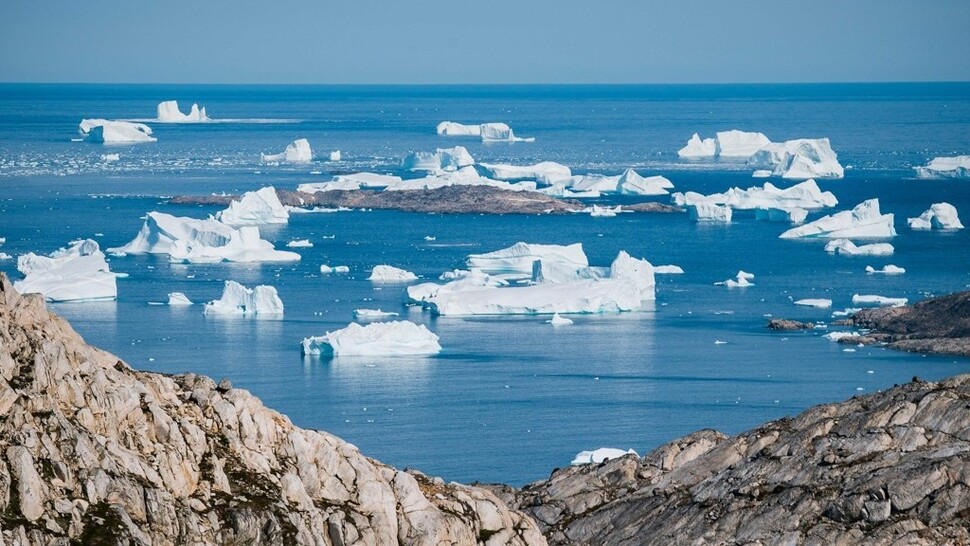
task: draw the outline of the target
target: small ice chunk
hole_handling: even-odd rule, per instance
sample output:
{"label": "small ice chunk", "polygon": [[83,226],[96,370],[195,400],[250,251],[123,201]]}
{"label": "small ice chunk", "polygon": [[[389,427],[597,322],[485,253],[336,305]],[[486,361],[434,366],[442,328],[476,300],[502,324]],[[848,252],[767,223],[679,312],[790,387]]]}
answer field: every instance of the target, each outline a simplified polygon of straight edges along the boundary
{"label": "small ice chunk", "polygon": [[84,119],[79,126],[80,132],[85,136],[85,140],[96,143],[109,144],[129,144],[151,142],[158,141],[152,135],[152,129],[145,124],[123,121],[117,121],[102,119]]}
{"label": "small ice chunk", "polygon": [[203,123],[211,120],[208,116],[204,107],[200,108],[198,104],[193,103],[188,114],[184,114],[180,111],[177,100],[161,101],[157,106],[157,121],[164,123]]}
{"label": "small ice chunk", "polygon": [[312,150],[307,139],[303,138],[294,141],[285,147],[285,151],[277,154],[260,154],[260,158],[262,162],[270,162],[275,163],[279,162],[294,163],[309,163],[312,159]]}
{"label": "small ice chunk", "polygon": [[591,451],[582,451],[577,454],[571,462],[570,465],[597,464],[628,455],[639,456],[635,450],[631,449],[625,451],[621,449],[605,447],[602,447]]}
{"label": "small ice chunk", "polygon": [[312,242],[307,239],[299,239],[297,240],[292,240],[287,243],[286,246],[292,248],[311,248],[314,246]]}
{"label": "small ice chunk", "polygon": [[871,266],[866,266],[866,272],[870,274],[874,274],[879,273],[889,275],[905,274],[906,270],[905,269],[891,264],[889,264],[880,269],[876,269]]}
{"label": "small ice chunk", "polygon": [[329,161],[333,162],[337,162],[341,161],[341,154],[340,150],[335,150],[330,152],[329,157]]}
{"label": "small ice chunk", "polygon": [[319,336],[305,338],[302,342],[302,351],[304,355],[310,355],[327,357],[350,356],[411,356],[434,355],[441,351],[438,336],[428,330],[425,326],[406,321],[374,322],[365,326],[352,322],[345,328]]}
{"label": "small ice chunk", "polygon": [[854,294],[852,298],[852,303],[857,305],[872,304],[883,306],[890,306],[897,307],[906,305],[909,299],[905,298],[900,298],[886,297],[878,295],[866,295]]}
{"label": "small ice chunk", "polygon": [[357,309],[353,312],[355,319],[361,320],[378,320],[390,317],[394,317],[399,315],[399,313],[393,312],[385,312],[379,309],[375,310],[369,309]]}
{"label": "small ice chunk", "polygon": [[116,153],[111,153],[109,154],[102,154],[100,157],[101,161],[107,163],[116,162],[120,160],[120,154]]}
{"label": "small ice chunk", "polygon": [[558,313],[554,313],[552,318],[546,322],[551,324],[554,326],[562,326],[569,325],[573,324],[573,320],[569,319],[570,318],[563,317]]}
{"label": "small ice chunk", "polygon": [[607,207],[601,207],[597,205],[592,205],[594,206],[584,209],[583,208],[583,212],[588,212],[591,217],[614,217],[621,212],[621,206],[617,206],[613,208]]}
{"label": "small ice chunk", "polygon": [[824,335],[823,337],[833,342],[837,342],[843,339],[850,339],[862,337],[858,332],[836,331]]}
{"label": "small ice chunk", "polygon": [[184,293],[178,292],[173,292],[168,294],[168,300],[167,304],[170,306],[184,306],[193,305],[193,303]]}
{"label": "small ice chunk", "polygon": [[755,286],[750,281],[754,279],[754,274],[740,270],[734,279],[727,279],[729,280],[714,283],[715,285],[724,286],[731,288]]}

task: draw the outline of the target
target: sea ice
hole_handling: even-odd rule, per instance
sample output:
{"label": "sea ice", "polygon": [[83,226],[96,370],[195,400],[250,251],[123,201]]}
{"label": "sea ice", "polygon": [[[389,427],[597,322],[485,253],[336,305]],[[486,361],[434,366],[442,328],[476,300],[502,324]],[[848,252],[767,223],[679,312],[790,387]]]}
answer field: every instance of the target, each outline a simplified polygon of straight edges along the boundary
{"label": "sea ice", "polygon": [[17,261],[17,268],[26,277],[14,283],[14,288],[21,293],[41,293],[47,301],[56,302],[83,301],[109,301],[117,298],[116,274],[111,272],[105,258],[96,241],[88,239],[71,242],[71,247],[58,249],[46,257],[30,253],[20,256]]}
{"label": "sea ice", "polygon": [[473,166],[465,166],[456,170],[438,171],[432,172],[424,177],[399,181],[387,186],[384,191],[425,190],[457,185],[489,186],[511,191],[533,191],[537,188],[535,182],[524,182],[512,183],[490,179],[482,176]]}
{"label": "sea ice", "polygon": [[441,351],[438,336],[428,330],[425,326],[406,321],[374,322],[365,326],[352,322],[345,328],[332,332],[328,332],[323,336],[309,337],[302,340],[302,351],[304,355],[310,355],[327,357],[346,356],[410,356],[433,355]]}
{"label": "sea ice", "polygon": [[687,208],[690,220],[697,222],[717,222],[730,223],[732,218],[732,207],[719,205],[711,203],[703,202],[687,205]]}
{"label": "sea ice", "polygon": [[256,191],[246,192],[241,199],[231,201],[227,209],[217,212],[215,218],[228,225],[235,226],[245,226],[269,224],[283,224],[288,222],[289,214],[278,198],[275,188],[269,186]]}
{"label": "sea ice", "polygon": [[470,269],[478,270],[489,275],[509,275],[530,278],[533,272],[533,263],[537,260],[541,260],[545,263],[556,261],[565,262],[569,267],[579,268],[588,267],[589,262],[580,242],[569,245],[548,245],[519,242],[507,248],[482,254],[472,254],[467,257],[466,264]]}
{"label": "sea ice", "polygon": [[633,449],[625,450],[614,448],[603,447],[590,451],[582,451],[578,453],[570,463],[572,466],[587,464],[599,464],[605,461],[625,456],[631,454],[638,457],[640,456]]}
{"label": "sea ice", "polygon": [[866,272],[870,274],[875,274],[877,273],[889,275],[904,274],[906,270],[903,268],[890,264],[885,266],[881,269],[876,269],[871,266],[866,266]]}
{"label": "sea ice", "polygon": [[286,246],[290,248],[311,248],[314,246],[312,242],[307,239],[300,239],[298,240],[292,240],[288,242]]}
{"label": "sea ice", "polygon": [[937,157],[933,159],[925,166],[915,167],[918,178],[965,178],[970,177],[970,155],[962,155],[951,157]]}
{"label": "sea ice", "polygon": [[572,174],[570,168],[558,163],[546,161],[526,166],[518,166],[499,164],[477,164],[490,178],[512,182],[526,180],[534,180],[540,183],[549,185],[570,178]]}
{"label": "sea ice", "polygon": [[414,273],[388,265],[378,265],[373,268],[370,277],[367,279],[374,282],[387,283],[406,283],[419,279]]}
{"label": "sea ice", "polygon": [[156,138],[152,137],[152,129],[146,124],[123,121],[117,121],[102,119],[84,119],[79,126],[79,130],[85,137],[86,141],[107,144],[126,144],[150,142],[156,142]]}
{"label": "sea ice", "polygon": [[857,246],[851,240],[845,239],[835,239],[828,242],[825,247],[825,251],[842,255],[855,256],[887,256],[894,254],[894,246],[888,243],[876,243]]}
{"label": "sea ice", "polygon": [[227,280],[224,287],[224,292],[219,300],[213,300],[205,304],[204,315],[281,315],[285,310],[275,287],[264,285],[257,286],[252,290],[235,281]]}
{"label": "sea ice", "polygon": [[910,228],[916,230],[950,230],[963,229],[964,227],[960,221],[957,210],[953,205],[945,202],[941,203],[935,203],[918,217],[914,218],[909,218],[907,222]]}
{"label": "sea ice", "polygon": [[905,305],[909,300],[906,298],[895,298],[876,295],[863,295],[855,294],[852,298],[852,303],[857,305],[872,304],[883,306],[890,306],[897,307]]}
{"label": "sea ice", "polygon": [[794,302],[795,305],[822,308],[830,308],[832,305],[832,299],[811,298],[798,300]]}
{"label": "sea ice", "polygon": [[286,146],[284,152],[276,154],[260,154],[261,161],[275,163],[279,162],[294,163],[309,163],[312,159],[312,150],[307,139],[303,138],[294,141]]}
{"label": "sea ice", "polygon": [[437,125],[436,131],[438,135],[447,136],[468,136],[481,137],[481,125],[477,124],[473,125],[469,125],[448,121],[443,121]]}
{"label": "sea ice", "polygon": [[157,105],[157,121],[164,123],[200,123],[210,121],[210,119],[207,115],[204,107],[200,108],[197,104],[192,104],[189,114],[183,114],[180,110],[177,101],[172,100],[162,102]]}
{"label": "sea ice", "polygon": [[684,270],[680,267],[676,265],[659,265],[654,267],[654,274],[683,274]]}
{"label": "sea ice", "polygon": [[193,303],[184,293],[178,292],[173,292],[168,295],[168,300],[167,304],[170,306],[184,306],[193,305]]}
{"label": "sea ice", "polygon": [[893,214],[881,214],[878,199],[870,199],[859,204],[851,210],[839,212],[791,229],[781,234],[780,238],[878,238],[891,237],[896,235],[893,223],[895,218]]}
{"label": "sea ice", "polygon": [[451,171],[455,171],[464,167],[473,165],[475,161],[465,148],[460,145],[453,148],[438,149],[434,152],[412,152],[403,159],[402,166],[405,170],[416,171],[423,171],[433,173]]}
{"label": "sea ice", "polygon": [[535,138],[526,138],[516,137],[513,131],[507,124],[499,122],[493,122],[476,125],[466,125],[449,121],[445,121],[438,124],[437,129],[437,134],[445,136],[471,136],[478,137],[484,142],[532,142]]}
{"label": "sea ice", "polygon": [[546,321],[554,326],[564,326],[573,324],[573,320],[565,317],[562,317],[559,313],[555,313],[550,320]]}
{"label": "sea ice", "polygon": [[379,309],[375,310],[369,309],[356,309],[353,313],[355,319],[362,320],[378,320],[386,318],[398,316],[400,313],[392,312],[385,312]]}

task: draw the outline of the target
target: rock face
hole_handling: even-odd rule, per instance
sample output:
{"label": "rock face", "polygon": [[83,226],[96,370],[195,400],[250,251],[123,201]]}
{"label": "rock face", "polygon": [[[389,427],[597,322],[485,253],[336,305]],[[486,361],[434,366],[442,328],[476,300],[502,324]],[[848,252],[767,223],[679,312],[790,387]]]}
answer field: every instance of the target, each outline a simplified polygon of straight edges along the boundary
{"label": "rock face", "polygon": [[796,417],[778,420],[732,438],[711,430],[700,431],[663,446],[640,459],[632,454],[597,465],[584,465],[555,471],[549,479],[518,490],[499,485],[492,489],[514,507],[519,507],[538,521],[551,544],[665,545],[670,544],[967,544],[970,540],[970,374],[937,383],[915,382],[877,394],[812,408]]}
{"label": "rock face", "polygon": [[5,276],[0,275],[0,544],[32,545],[61,544],[312,544],[317,545],[546,544],[533,520],[509,509],[489,491],[429,478],[419,473],[400,471],[363,456],[355,447],[329,434],[297,428],[284,416],[268,409],[249,392],[193,374],[174,376],[135,371],[114,356],[87,345],[64,320],[48,312],[40,296],[19,296]]}
{"label": "rock face", "polygon": [[875,342],[887,342],[891,348],[908,351],[965,356],[970,356],[970,291],[964,291],[936,298],[927,299],[910,306],[876,308],[863,310],[855,314],[852,319],[853,325],[862,328],[873,329],[865,336]]}
{"label": "rock face", "polygon": [[814,329],[815,324],[810,322],[804,322],[788,319],[774,319],[769,320],[767,327],[772,330],[785,331],[789,331],[810,329]]}

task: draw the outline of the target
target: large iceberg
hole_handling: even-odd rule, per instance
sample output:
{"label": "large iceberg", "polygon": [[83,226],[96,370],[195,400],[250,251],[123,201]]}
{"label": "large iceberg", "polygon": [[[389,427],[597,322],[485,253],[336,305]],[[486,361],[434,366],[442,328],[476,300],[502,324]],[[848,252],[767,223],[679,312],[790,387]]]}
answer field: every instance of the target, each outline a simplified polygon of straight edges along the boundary
{"label": "large iceberg", "polygon": [[261,161],[266,162],[309,163],[312,159],[312,150],[307,139],[303,138],[294,141],[288,145],[282,153],[274,154],[260,154]]}
{"label": "large iceberg", "polygon": [[747,132],[736,130],[717,132],[715,138],[702,139],[695,133],[684,148],[678,151],[678,155],[683,158],[712,158],[716,157],[733,158],[748,158],[764,146],[771,142],[765,135],[759,132]]}
{"label": "large iceberg", "polygon": [[732,219],[732,209],[729,207],[706,202],[691,204],[687,205],[687,208],[690,220],[697,222],[715,222],[730,223]]}
{"label": "large iceberg", "polygon": [[831,146],[828,137],[818,139],[799,139],[791,140],[780,143],[770,143],[758,150],[749,158],[748,163],[753,166],[773,169],[772,174],[787,179],[836,178],[843,178],[844,170]]}
{"label": "large iceberg", "polygon": [[83,119],[79,126],[80,133],[85,136],[86,141],[107,144],[125,144],[151,142],[158,140],[152,136],[152,129],[145,124],[125,121],[118,121],[102,119]]}
{"label": "large iceberg", "polygon": [[700,203],[706,203],[729,206],[734,209],[743,210],[762,209],[784,211],[789,220],[794,219],[798,213],[792,213],[797,209],[812,210],[837,206],[838,199],[829,191],[823,192],[815,181],[810,179],[782,189],[769,182],[761,186],[754,186],[744,189],[733,187],[724,192],[706,195],[695,192],[677,192],[671,195],[672,202],[680,207]]}
{"label": "large iceberg", "polygon": [[117,298],[116,278],[117,274],[110,272],[107,262],[96,241],[89,239],[72,242],[71,247],[59,249],[48,256],[42,256],[30,253],[19,257],[17,263],[18,270],[26,277],[14,283],[14,287],[21,293],[41,293],[46,300],[54,302],[83,301],[109,301]]}
{"label": "large iceberg", "polygon": [[447,136],[457,136],[461,137],[468,136],[481,137],[481,125],[477,124],[473,125],[469,125],[448,121],[442,121],[437,126],[436,131],[438,135]]}
{"label": "large iceberg", "polygon": [[488,186],[511,191],[533,191],[537,188],[535,182],[524,182],[512,183],[490,179],[482,176],[473,166],[465,166],[453,171],[436,171],[420,178],[401,180],[388,185],[384,191],[428,190],[457,185],[480,186]]}
{"label": "large iceberg", "polygon": [[659,175],[644,177],[640,175],[632,169],[628,169],[619,177],[616,188],[616,191],[623,194],[648,196],[663,195],[669,194],[669,189],[674,187],[673,183],[665,177]]}
{"label": "large iceberg", "polygon": [[915,167],[918,177],[927,179],[938,178],[965,178],[970,177],[970,155],[962,155],[951,157],[937,157],[933,159],[925,166]]}
{"label": "large iceberg", "polygon": [[269,224],[283,224],[288,222],[289,214],[278,198],[275,188],[269,186],[256,191],[246,192],[241,199],[231,201],[227,209],[217,212],[216,219],[231,226],[247,226]]}
{"label": "large iceberg", "polygon": [[878,295],[864,295],[854,294],[852,298],[852,303],[857,305],[868,304],[873,304],[881,306],[891,306],[895,307],[904,306],[908,302],[908,298],[900,298],[886,297]]}
{"label": "large iceberg", "polygon": [[511,182],[527,180],[534,180],[540,183],[550,185],[571,177],[572,173],[569,167],[555,162],[545,161],[533,165],[519,166],[500,164],[490,164],[482,163],[477,165],[491,178]]}
{"label": "large iceberg", "polygon": [[532,276],[535,262],[540,259],[545,267],[550,267],[553,263],[564,264],[567,268],[577,269],[589,267],[588,259],[580,242],[569,245],[556,245],[534,244],[519,242],[510,247],[486,253],[469,255],[466,260],[466,264],[470,269],[480,271],[489,275],[498,275],[527,278]]}
{"label": "large iceberg", "polygon": [[631,449],[625,451],[621,449],[615,448],[602,447],[591,451],[582,451],[578,453],[570,463],[572,466],[587,464],[599,464],[609,460],[614,459],[628,455],[638,456],[637,452]]}
{"label": "large iceberg", "polygon": [[125,246],[109,249],[109,252],[128,254],[167,254],[173,262],[206,263],[225,261],[236,262],[288,262],[300,260],[300,255],[293,252],[276,250],[272,243],[260,238],[258,227],[250,226],[234,228],[214,219],[203,220],[174,216],[159,212],[150,212],[137,236]]}
{"label": "large iceberg", "polygon": [[933,229],[942,230],[950,230],[963,229],[964,227],[960,221],[957,210],[953,205],[944,202],[934,204],[917,218],[909,218],[907,221],[910,228],[916,230],[929,230]]}
{"label": "large iceberg", "polygon": [[452,148],[440,148],[433,152],[411,152],[403,159],[402,166],[405,170],[416,171],[434,172],[454,171],[475,164],[474,159],[465,147],[457,146]]}
{"label": "large iceberg", "polygon": [[425,326],[406,321],[374,322],[365,326],[352,322],[345,328],[319,336],[305,338],[302,342],[302,351],[304,355],[331,357],[340,356],[417,356],[434,355],[441,351],[438,336],[428,330]]}
{"label": "large iceberg", "polygon": [[678,151],[678,156],[684,158],[713,158],[716,154],[717,146],[714,138],[709,138],[701,139],[697,133],[694,133],[685,146]]}
{"label": "large iceberg", "polygon": [[466,125],[449,121],[445,121],[438,124],[437,129],[437,134],[445,136],[471,136],[478,137],[484,142],[533,142],[534,138],[524,138],[515,136],[510,126],[504,123],[498,122],[493,122],[476,125]]}
{"label": "large iceberg", "polygon": [[835,239],[828,242],[825,247],[825,251],[842,255],[855,256],[887,256],[894,254],[894,246],[888,243],[875,243],[858,246],[848,239]]}
{"label": "large iceberg", "polygon": [[334,190],[347,190],[374,189],[385,188],[402,182],[402,178],[398,176],[366,172],[361,172],[334,176],[331,181],[325,182],[305,183],[297,185],[297,191],[312,194],[318,192],[322,192]]}
{"label": "large iceberg", "polygon": [[192,104],[189,114],[183,114],[180,110],[176,100],[172,100],[162,102],[157,105],[157,121],[165,123],[200,123],[210,121],[210,119],[207,115],[204,107],[200,108],[197,104]]}
{"label": "large iceberg", "polygon": [[859,204],[851,210],[839,212],[791,229],[781,234],[780,238],[877,238],[892,237],[896,235],[893,214],[881,214],[878,199],[870,199]]}
{"label": "large iceberg", "polygon": [[252,290],[235,281],[227,280],[224,286],[224,291],[220,299],[207,302],[204,308],[204,315],[283,315],[284,307],[275,287],[264,285],[257,286]]}
{"label": "large iceberg", "polygon": [[375,282],[386,283],[406,283],[419,279],[416,275],[409,271],[388,265],[378,265],[373,268],[368,280]]}

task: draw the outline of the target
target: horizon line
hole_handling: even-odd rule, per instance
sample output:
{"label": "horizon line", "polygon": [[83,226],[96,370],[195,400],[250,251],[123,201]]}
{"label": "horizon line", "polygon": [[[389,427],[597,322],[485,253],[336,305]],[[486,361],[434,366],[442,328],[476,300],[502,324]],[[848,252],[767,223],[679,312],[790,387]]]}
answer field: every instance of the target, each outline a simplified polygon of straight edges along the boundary
{"label": "horizon line", "polygon": [[623,86],[746,86],[773,85],[777,86],[788,85],[868,85],[903,84],[970,84],[970,80],[871,80],[867,81],[798,81],[786,82],[782,81],[764,82],[470,82],[466,83],[444,82],[405,83],[401,82],[280,82],[273,83],[261,82],[109,82],[77,81],[0,81],[0,85],[87,85],[162,86],[166,85],[179,86],[198,85],[217,86],[347,86],[424,87],[464,87],[487,86]]}

